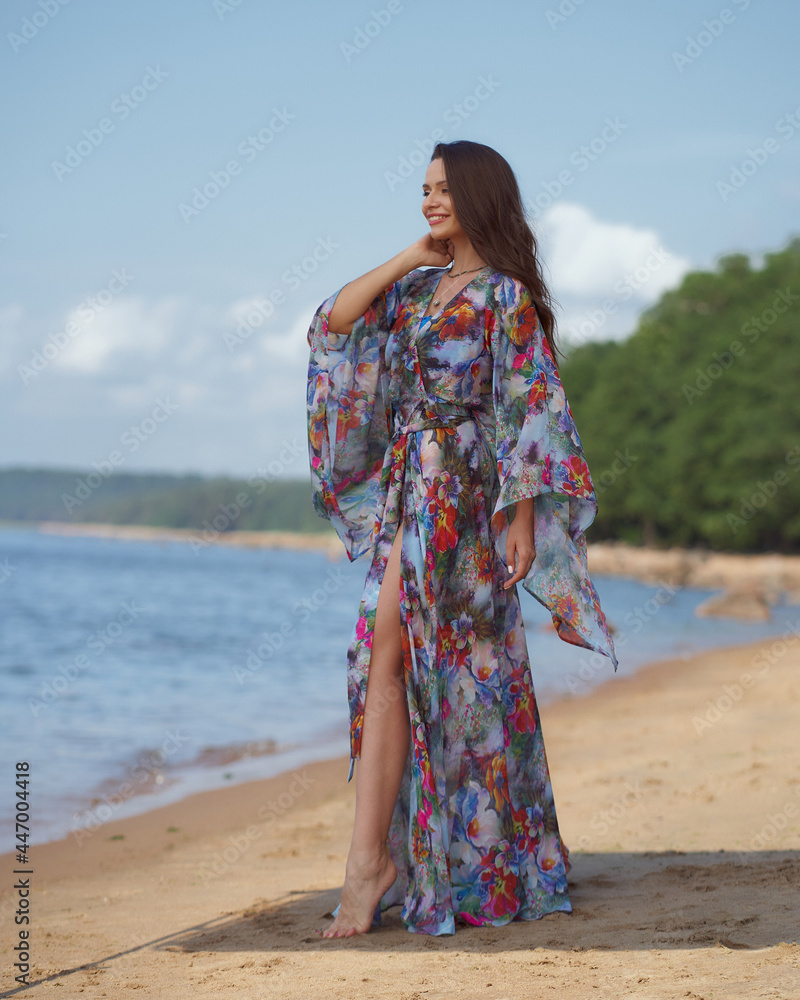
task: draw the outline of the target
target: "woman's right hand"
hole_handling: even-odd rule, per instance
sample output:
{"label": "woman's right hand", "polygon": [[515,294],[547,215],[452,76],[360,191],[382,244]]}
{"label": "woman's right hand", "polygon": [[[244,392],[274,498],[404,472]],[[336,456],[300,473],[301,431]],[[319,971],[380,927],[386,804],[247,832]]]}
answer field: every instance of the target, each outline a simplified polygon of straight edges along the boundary
{"label": "woman's right hand", "polygon": [[451,241],[435,239],[431,234],[427,233],[408,248],[407,252],[415,261],[414,267],[423,267],[427,266],[444,267],[449,266],[453,259],[453,249]]}

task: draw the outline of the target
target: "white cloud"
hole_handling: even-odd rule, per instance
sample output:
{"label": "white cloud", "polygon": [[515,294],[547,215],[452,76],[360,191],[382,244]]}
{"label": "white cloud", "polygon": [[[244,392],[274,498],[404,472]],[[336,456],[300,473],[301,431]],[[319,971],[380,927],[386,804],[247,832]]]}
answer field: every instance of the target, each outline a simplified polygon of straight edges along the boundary
{"label": "white cloud", "polygon": [[296,314],[288,329],[283,328],[268,337],[263,337],[259,342],[259,349],[265,359],[282,362],[295,368],[300,365],[307,365],[309,350],[307,340],[307,332],[315,311],[317,303],[302,309]]}
{"label": "white cloud", "polygon": [[[223,338],[233,319],[245,315],[255,297],[226,306],[212,306],[177,297],[154,299],[121,295],[87,320],[73,337],[64,336],[57,351],[51,334],[79,314],[80,307],[72,305],[47,324],[35,320],[22,305],[0,306],[0,342],[8,356],[5,382],[9,389],[0,399],[0,422],[24,427],[24,433],[7,447],[0,460],[8,462],[35,454],[42,463],[87,465],[118,447],[123,431],[144,419],[161,398],[177,405],[177,414],[126,460],[126,467],[192,469],[209,472],[253,470],[279,458],[291,442],[296,459],[291,467],[281,460],[285,474],[307,475],[305,394],[308,356],[306,333],[317,303],[289,303],[231,351]],[[28,370],[24,380],[17,375],[20,364]],[[42,363],[30,368],[34,354]]]}
{"label": "white cloud", "polygon": [[81,306],[67,313],[61,330],[69,329],[71,323],[80,328],[53,360],[54,367],[90,375],[100,374],[142,358],[152,359],[170,343],[177,322],[185,306],[176,296],[153,303],[147,303],[139,296],[126,296],[115,299],[106,306],[90,315]]}
{"label": "white cloud", "polygon": [[658,300],[665,291],[676,286],[691,265],[688,260],[669,251],[655,230],[601,221],[584,207],[576,203],[558,202],[545,212],[539,223],[540,248],[550,289],[562,307],[558,319],[559,329],[568,343],[578,343],[591,340],[622,339],[633,330],[640,312]]}
{"label": "white cloud", "polygon": [[645,280],[636,283],[635,296],[643,302],[654,302],[666,288],[673,287],[689,268],[688,260],[670,253],[654,230],[636,228],[628,224],[603,222],[594,217],[586,208],[578,204],[558,202],[550,207],[541,218],[540,228],[553,286],[557,293],[567,293],[582,296],[609,296],[618,282],[642,268],[647,268],[650,273]]}

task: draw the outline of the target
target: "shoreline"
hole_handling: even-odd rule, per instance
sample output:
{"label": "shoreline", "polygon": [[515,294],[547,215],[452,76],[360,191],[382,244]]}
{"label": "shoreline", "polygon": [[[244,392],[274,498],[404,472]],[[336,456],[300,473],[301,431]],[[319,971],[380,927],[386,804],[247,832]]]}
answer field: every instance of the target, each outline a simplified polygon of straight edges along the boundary
{"label": "shoreline", "polygon": [[[800,750],[794,733],[800,694],[800,637],[788,636],[654,662],[631,676],[610,678],[595,688],[551,702],[540,712],[560,830],[574,862],[568,881],[573,912],[496,927],[458,927],[454,936],[431,939],[405,931],[397,907],[385,912],[382,928],[353,939],[323,941],[318,937],[340,895],[352,821],[356,782],[347,783],[348,758],[325,760],[269,778],[201,793],[132,817],[108,822],[80,845],[68,837],[30,850],[31,986],[67,987],[64,995],[121,996],[134,988],[157,1000],[187,995],[209,1000],[233,989],[245,997],[389,1000],[492,1000],[550,992],[567,996],[643,995],[652,1000],[710,996],[768,995],[783,1000],[796,996],[797,962],[796,886],[800,873]],[[2,855],[7,877],[0,910],[14,937],[16,858]],[[6,987],[16,986],[8,960]]]}
{"label": "shoreline", "polygon": [[[47,812],[65,819],[44,825],[45,839],[36,844],[37,848],[71,838],[78,842],[91,836],[94,829],[104,825],[110,815],[122,820],[184,801],[193,796],[260,781],[268,781],[297,767],[323,760],[337,760],[346,743],[346,719],[343,715],[340,734],[332,730],[316,734],[300,742],[277,743],[271,738],[204,745],[193,758],[171,761],[168,755],[157,750],[132,756],[128,761],[121,761],[94,784],[82,790],[74,790],[65,800],[52,802]],[[613,674],[610,661],[569,672],[569,690],[534,678],[537,701],[543,712],[576,698],[585,698],[624,677],[631,677],[706,653],[730,651],[735,657],[743,642],[726,638],[705,647],[698,645],[692,653],[671,654],[666,652],[660,657],[637,663],[629,673]],[[783,622],[775,622],[770,634],[746,639],[748,644],[778,640],[788,628],[800,638],[800,633]],[[536,628],[550,631],[549,622],[528,626],[532,636]]]}
{"label": "shoreline", "polygon": [[166,528],[142,525],[124,525],[44,521],[40,522],[18,522],[13,526],[22,527],[28,523],[42,533],[68,536],[109,538],[121,540],[157,542],[177,541],[199,545],[217,544],[248,548],[282,548],[326,551],[331,555],[346,555],[343,546],[334,531],[311,533],[284,531],[211,531],[194,529]]}
{"label": "shoreline", "polygon": [[725,588],[736,592],[761,591],[770,603],[777,603],[782,597],[792,604],[800,603],[800,555],[787,555],[775,552],[757,553],[719,552],[676,548],[654,549],[635,547],[619,542],[596,542],[587,545],[590,571],[599,575],[620,576],[655,585],[667,584],[706,589]]}
{"label": "shoreline", "polygon": [[[326,774],[331,767],[342,768],[346,778],[350,763],[349,756],[338,755],[327,757],[316,757],[313,744],[299,748],[291,747],[279,753],[270,750],[262,755],[272,760],[282,757],[290,758],[305,750],[313,758],[307,763],[298,763],[264,777],[243,778],[232,784],[187,791],[185,795],[158,804],[158,793],[149,787],[133,797],[138,801],[152,800],[152,806],[132,814],[107,821],[87,829],[77,829],[62,837],[40,843],[31,848],[32,853],[55,847],[65,847],[73,840],[78,846],[85,840],[93,840],[97,832],[108,829],[113,836],[114,829],[132,824],[146,833],[159,819],[147,820],[154,814],[165,814],[185,806],[194,815],[199,811],[201,802],[210,805],[229,799],[236,804],[251,792],[260,793],[262,788],[279,787],[301,770],[320,768]],[[695,653],[685,659],[668,658],[644,664],[630,675],[611,675],[599,683],[584,682],[583,689],[551,697],[536,695],[541,712],[559,717],[572,711],[577,703],[590,710],[594,701],[601,705],[607,697],[616,697],[617,689],[649,690],[654,684],[663,684],[668,673],[672,680],[691,677],[696,661],[728,655],[738,658],[782,641],[797,642],[800,634],[789,637],[783,632],[770,638],[733,646],[721,646]],[[10,860],[14,852],[0,853],[0,862]],[[231,763],[247,758],[247,753],[231,757]],[[216,747],[218,753],[229,749]]]}
{"label": "shoreline", "polygon": [[[122,823],[158,810],[180,805],[192,798],[249,785],[274,781],[291,772],[340,759],[342,747],[347,745],[346,738],[330,738],[298,745],[289,745],[273,752],[250,754],[237,753],[237,744],[215,747],[215,752],[227,760],[224,766],[231,768],[241,765],[239,773],[220,774],[222,765],[204,766],[197,762],[183,762],[173,768],[151,765],[125,769],[126,778],[120,779],[121,770],[114,776],[108,775],[85,793],[75,793],[72,805],[63,804],[64,824],[50,823],[51,827],[62,830],[69,825],[68,817],[80,818],[83,825],[75,825],[65,833],[56,833],[31,845],[31,852],[57,844],[73,841],[77,846],[90,841],[110,823]],[[135,772],[145,772],[146,777],[134,776]],[[14,835],[9,832],[5,842],[10,842]]]}
{"label": "shoreline", "polygon": [[[782,599],[800,604],[800,555],[787,555],[775,552],[757,553],[739,553],[675,548],[661,549],[639,547],[617,542],[590,542],[587,546],[589,569],[593,575],[621,577],[656,586],[666,584],[703,589],[728,589],[735,592],[760,592],[772,605]],[[220,544],[256,549],[267,548],[322,550],[332,559],[347,557],[343,546],[333,529],[317,533],[282,531],[243,531],[211,532],[194,529],[163,528],[140,525],[122,525],[49,521],[33,522],[7,522],[8,527],[36,529],[39,533],[153,542],[179,541],[205,545]]]}

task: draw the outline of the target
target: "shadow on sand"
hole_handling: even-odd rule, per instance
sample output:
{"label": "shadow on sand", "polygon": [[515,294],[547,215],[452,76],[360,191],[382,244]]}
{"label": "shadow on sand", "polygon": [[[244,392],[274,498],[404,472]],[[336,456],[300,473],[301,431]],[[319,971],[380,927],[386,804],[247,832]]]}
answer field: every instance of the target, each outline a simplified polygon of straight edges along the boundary
{"label": "shadow on sand", "polygon": [[460,923],[454,936],[435,937],[409,933],[402,925],[399,906],[383,914],[383,927],[349,939],[322,939],[316,932],[328,924],[331,910],[338,902],[340,890],[299,891],[278,899],[258,899],[245,910],[215,918],[70,969],[65,969],[0,994],[7,998],[32,987],[148,949],[188,953],[297,952],[347,948],[378,952],[440,951],[489,954],[541,948],[559,951],[696,949],[716,946],[728,949],[759,949],[797,940],[800,927],[797,894],[800,881],[800,851],[740,852],[664,852],[587,854],[573,853],[569,884],[573,914],[556,913],[534,921],[517,921],[503,927],[476,927]]}
{"label": "shadow on sand", "polygon": [[[797,940],[800,922],[796,896],[800,882],[800,851],[738,852],[666,852],[591,854],[572,854],[573,866],[568,878],[573,914],[555,913],[535,921],[516,921],[507,926],[481,928],[459,923],[454,937],[410,934],[402,925],[399,906],[384,913],[382,927],[351,939],[321,939],[316,931],[328,925],[331,911],[338,901],[340,890],[292,892],[280,900],[258,899],[245,911],[232,915],[211,929],[174,936],[169,946],[186,951],[298,951],[323,948],[359,948],[377,951],[439,948],[448,951],[505,951],[540,947],[568,951],[599,949],[691,949],[717,945],[732,949],[757,949]],[[763,914],[786,913],[779,932],[775,932],[775,920],[762,921]]]}

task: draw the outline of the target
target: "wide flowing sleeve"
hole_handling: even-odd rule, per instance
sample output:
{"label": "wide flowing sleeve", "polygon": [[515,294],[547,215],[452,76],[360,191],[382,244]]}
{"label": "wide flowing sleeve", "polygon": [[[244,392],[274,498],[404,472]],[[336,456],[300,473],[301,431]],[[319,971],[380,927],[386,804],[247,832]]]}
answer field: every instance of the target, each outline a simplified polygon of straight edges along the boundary
{"label": "wide flowing sleeve", "polygon": [[535,560],[521,585],[550,611],[557,632],[562,640],[608,655],[617,670],[618,661],[600,601],[588,573],[585,532],[596,516],[597,502],[578,432],[549,346],[541,328],[536,308],[527,289],[517,280],[506,276],[494,287],[491,307],[492,387],[495,416],[495,437],[499,492],[489,525],[496,548],[505,564],[508,526],[517,500],[534,499]]}
{"label": "wide flowing sleeve", "polygon": [[381,470],[390,435],[387,373],[385,365],[385,349],[389,331],[397,312],[402,279],[378,295],[365,313],[355,322],[349,336],[328,332],[328,317],[341,289],[324,301],[314,315],[307,337],[310,350],[307,390],[307,423],[313,505],[319,516],[329,519],[343,542],[350,560],[354,561],[371,547],[381,492]]}

